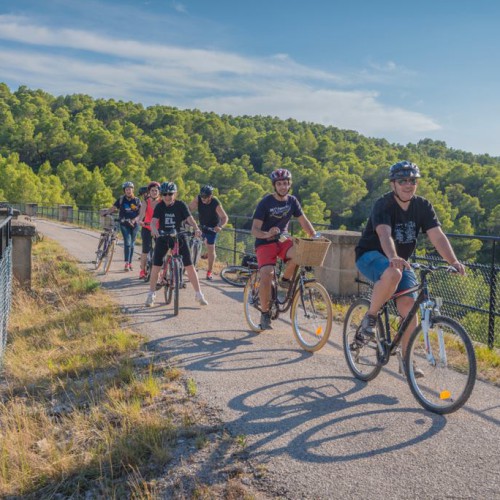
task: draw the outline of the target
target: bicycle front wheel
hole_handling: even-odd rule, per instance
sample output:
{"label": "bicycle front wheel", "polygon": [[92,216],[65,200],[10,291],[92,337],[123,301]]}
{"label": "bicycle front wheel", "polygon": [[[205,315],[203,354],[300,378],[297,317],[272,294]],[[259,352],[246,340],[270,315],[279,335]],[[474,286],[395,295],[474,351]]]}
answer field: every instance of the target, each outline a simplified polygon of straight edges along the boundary
{"label": "bicycle front wheel", "polygon": [[244,291],[244,312],[247,323],[251,330],[258,333],[262,331],[260,324],[261,311],[260,306],[259,292],[260,278],[258,271],[254,271],[246,283]]}
{"label": "bicycle front wheel", "polygon": [[164,283],[165,281],[164,290],[164,294],[165,302],[168,306],[171,303],[173,295],[174,283],[174,276],[173,263],[172,259],[168,256],[168,261],[164,265],[166,269],[164,276]]}
{"label": "bicycle front wheel", "polygon": [[[363,381],[369,381],[375,378],[379,373],[382,367],[377,351],[377,344],[375,340],[360,343],[356,342],[355,336],[359,329],[362,321],[370,306],[370,301],[365,298],[358,298],[350,307],[345,317],[343,332],[343,348],[346,361],[350,370],[355,377]],[[378,335],[379,339],[382,329],[382,324],[379,318],[377,322]]]}
{"label": "bicycle front wheel", "polygon": [[99,270],[104,258],[106,247],[106,243],[107,239],[106,235],[101,235],[96,253],[95,270]]}
{"label": "bicycle front wheel", "polygon": [[244,287],[252,273],[252,271],[247,268],[242,266],[228,266],[223,269],[220,274],[221,278],[227,283],[233,286],[238,287]]}
{"label": "bicycle front wheel", "polygon": [[304,284],[303,293],[299,287],[294,296],[291,309],[292,327],[295,338],[301,347],[305,350],[310,352],[314,352],[322,348],[327,342],[331,332],[333,314],[331,301],[327,291],[320,283],[312,281]]}
{"label": "bicycle front wheel", "polygon": [[115,239],[112,239],[107,249],[104,259],[104,274],[107,274],[110,268],[114,253],[115,249],[116,241]]}
{"label": "bicycle front wheel", "polygon": [[[407,379],[413,394],[419,403],[426,409],[434,413],[443,414],[454,412],[464,405],[468,399],[474,387],[476,374],[476,360],[472,342],[463,327],[453,319],[442,316],[437,316],[432,319],[432,324],[428,333],[428,348],[421,323],[414,331],[410,337],[405,358],[405,366]],[[421,376],[417,378],[416,373]]]}
{"label": "bicycle front wheel", "polygon": [[177,316],[179,312],[179,298],[181,282],[181,269],[177,260],[172,258],[173,264],[173,285],[172,283],[173,288],[174,308],[174,315]]}
{"label": "bicycle front wheel", "polygon": [[200,258],[202,246],[202,242],[201,240],[197,238],[193,238],[191,242],[191,253],[192,263],[196,270],[197,269],[198,263]]}

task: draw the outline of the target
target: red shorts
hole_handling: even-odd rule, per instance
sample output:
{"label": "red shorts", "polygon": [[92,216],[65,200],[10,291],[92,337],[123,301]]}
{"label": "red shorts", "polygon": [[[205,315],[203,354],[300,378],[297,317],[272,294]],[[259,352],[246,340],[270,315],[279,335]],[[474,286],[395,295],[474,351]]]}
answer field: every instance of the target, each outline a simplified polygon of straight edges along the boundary
{"label": "red shorts", "polygon": [[288,239],[282,243],[278,241],[266,244],[261,245],[256,248],[256,253],[258,265],[259,269],[266,265],[270,265],[274,266],[277,261],[277,257],[284,261],[287,261],[286,254],[289,249],[294,245],[292,239]]}

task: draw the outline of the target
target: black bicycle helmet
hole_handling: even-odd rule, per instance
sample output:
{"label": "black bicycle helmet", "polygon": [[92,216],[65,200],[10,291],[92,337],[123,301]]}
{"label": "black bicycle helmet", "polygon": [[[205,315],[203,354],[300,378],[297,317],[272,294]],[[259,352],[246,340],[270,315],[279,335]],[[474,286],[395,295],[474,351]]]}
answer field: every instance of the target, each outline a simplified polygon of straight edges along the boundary
{"label": "black bicycle helmet", "polygon": [[127,188],[134,188],[134,186],[133,182],[129,181],[127,181],[122,184],[122,189],[125,190]]}
{"label": "black bicycle helmet", "polygon": [[143,196],[148,191],[148,187],[146,186],[141,186],[138,191],[138,195],[141,196]]}
{"label": "black bicycle helmet", "polygon": [[203,197],[208,197],[212,195],[214,190],[213,186],[209,185],[204,185],[200,190],[200,196]]}
{"label": "black bicycle helmet", "polygon": [[161,195],[165,195],[165,194],[177,192],[177,187],[175,183],[171,182],[163,182],[160,187],[160,191]]}
{"label": "black bicycle helmet", "polygon": [[406,161],[402,161],[392,165],[389,170],[389,180],[393,181],[400,178],[408,178],[406,177],[415,178],[420,178],[421,176],[419,168],[416,164]]}
{"label": "black bicycle helmet", "polygon": [[291,181],[292,177],[292,175],[290,171],[286,169],[282,168],[280,168],[275,170],[269,175],[273,184],[273,186],[276,181],[283,180],[287,180]]}

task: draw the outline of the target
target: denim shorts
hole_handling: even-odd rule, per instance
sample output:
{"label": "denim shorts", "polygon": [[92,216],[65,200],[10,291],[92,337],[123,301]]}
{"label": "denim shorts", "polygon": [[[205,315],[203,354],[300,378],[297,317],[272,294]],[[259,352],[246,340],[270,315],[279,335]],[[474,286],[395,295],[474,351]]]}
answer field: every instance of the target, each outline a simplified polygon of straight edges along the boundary
{"label": "denim shorts", "polygon": [[[366,278],[374,283],[379,280],[384,272],[389,266],[389,261],[385,255],[377,251],[367,251],[355,262],[358,269]],[[418,285],[418,281],[413,269],[404,269],[402,277],[397,288],[396,292],[400,292]],[[408,295],[416,299],[418,293],[414,292]]]}

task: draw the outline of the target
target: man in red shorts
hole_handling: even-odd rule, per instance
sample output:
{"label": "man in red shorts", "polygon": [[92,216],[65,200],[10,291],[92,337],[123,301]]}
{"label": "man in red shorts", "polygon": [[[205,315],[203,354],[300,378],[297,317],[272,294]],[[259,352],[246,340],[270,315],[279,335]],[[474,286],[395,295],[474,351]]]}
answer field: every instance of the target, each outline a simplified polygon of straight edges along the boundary
{"label": "man in red shorts", "polygon": [[260,325],[262,329],[272,329],[269,308],[271,297],[271,287],[274,274],[274,267],[278,257],[287,262],[280,285],[285,288],[290,286],[290,279],[293,275],[296,266],[293,262],[293,241],[289,238],[279,238],[282,234],[287,232],[288,225],[292,216],[297,217],[301,226],[309,236],[314,237],[316,233],[312,225],[303,212],[300,204],[296,197],[289,194],[292,182],[292,176],[289,170],[280,168],[272,172],[270,176],[274,189],[274,193],[264,196],[258,205],[253,215],[252,234],[256,239],[255,248],[260,276],[259,295],[262,313]]}

